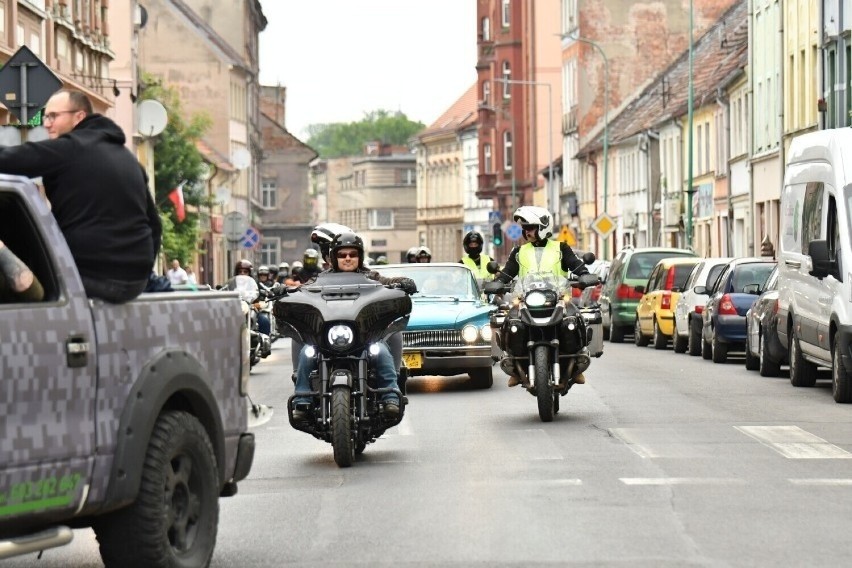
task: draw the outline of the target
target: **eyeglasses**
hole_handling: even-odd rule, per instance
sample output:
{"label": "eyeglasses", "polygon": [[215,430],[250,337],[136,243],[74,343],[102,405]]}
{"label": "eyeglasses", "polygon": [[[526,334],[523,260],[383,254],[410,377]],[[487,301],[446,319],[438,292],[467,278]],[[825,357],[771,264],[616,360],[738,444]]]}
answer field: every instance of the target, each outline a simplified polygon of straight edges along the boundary
{"label": "eyeglasses", "polygon": [[58,111],[47,113],[43,115],[43,123],[54,122],[59,115],[69,113],[76,113],[81,111],[78,109],[76,110],[72,110]]}
{"label": "eyeglasses", "polygon": [[360,257],[358,252],[337,252],[336,255],[337,259],[356,258]]}

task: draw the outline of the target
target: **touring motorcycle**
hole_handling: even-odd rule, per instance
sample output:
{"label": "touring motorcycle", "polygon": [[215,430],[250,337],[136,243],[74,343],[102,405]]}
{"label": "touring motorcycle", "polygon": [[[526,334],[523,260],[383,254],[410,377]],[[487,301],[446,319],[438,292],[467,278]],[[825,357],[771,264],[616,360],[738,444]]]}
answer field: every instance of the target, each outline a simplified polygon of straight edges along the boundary
{"label": "touring motorcycle", "polygon": [[549,273],[532,272],[516,280],[514,286],[508,286],[496,280],[485,284],[485,293],[506,294],[497,311],[491,315],[492,337],[492,354],[505,373],[518,377],[526,390],[537,398],[540,419],[544,422],[551,422],[559,409],[559,399],[567,393],[575,383],[574,379],[588,368],[592,357],[598,357],[603,353],[600,308],[579,308],[571,302],[570,286],[592,285],[597,276],[584,275],[579,282]]}
{"label": "touring motorcycle", "polygon": [[[311,393],[296,392],[288,401],[288,412],[291,426],[332,444],[335,462],[341,467],[350,467],[355,457],[386,431],[402,420],[407,402],[404,376],[400,376],[398,389],[379,388],[376,373],[378,343],[407,326],[412,306],[409,295],[392,285],[386,286],[357,272],[326,272],[318,275],[314,282],[289,291],[275,302],[273,312],[277,320],[279,333],[307,346],[307,355],[316,362],[315,370],[311,375]],[[307,421],[296,421],[293,417],[293,403],[295,396],[307,396],[311,398]],[[381,398],[391,391],[399,397],[399,415],[386,416]]]}

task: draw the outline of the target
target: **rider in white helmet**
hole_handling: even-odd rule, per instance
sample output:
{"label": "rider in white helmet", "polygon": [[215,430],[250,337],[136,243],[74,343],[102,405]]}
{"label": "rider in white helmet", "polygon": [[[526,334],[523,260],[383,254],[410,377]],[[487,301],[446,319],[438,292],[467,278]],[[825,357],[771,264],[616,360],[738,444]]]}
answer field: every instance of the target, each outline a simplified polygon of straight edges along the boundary
{"label": "rider in white helmet", "polygon": [[336,223],[328,222],[317,225],[313,230],[310,237],[311,242],[319,246],[322,258],[325,262],[330,264],[329,251],[331,244],[337,236],[346,233],[355,233],[352,229],[346,226]]}
{"label": "rider in white helmet", "polygon": [[[550,239],[554,233],[553,217],[547,209],[535,206],[521,206],[514,213],[513,220],[522,227],[524,243],[513,248],[504,267],[495,275],[495,279],[508,284],[516,276],[522,278],[529,272],[548,272],[564,277],[570,272],[578,276],[590,274],[585,264],[566,243]],[[520,384],[520,379],[514,375],[509,377],[509,387]],[[581,373],[573,379],[575,383],[582,384],[586,381]]]}

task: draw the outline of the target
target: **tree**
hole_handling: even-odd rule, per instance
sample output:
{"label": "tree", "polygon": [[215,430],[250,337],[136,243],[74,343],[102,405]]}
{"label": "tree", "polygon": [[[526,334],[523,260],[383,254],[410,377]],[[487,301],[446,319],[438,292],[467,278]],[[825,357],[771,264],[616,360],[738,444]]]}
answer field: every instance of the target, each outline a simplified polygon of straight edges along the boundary
{"label": "tree", "polygon": [[167,126],[154,142],[155,198],[163,224],[163,252],[167,259],[177,258],[185,265],[199,250],[198,214],[188,207],[184,221],[179,221],[168,194],[181,185],[185,204],[196,208],[209,206],[205,178],[208,168],[195,144],[210,128],[212,121],[205,113],[193,113],[186,122],[179,95],[173,87],[166,86],[156,77],[145,75],[143,80],[147,86],[141,98],[156,100],[163,104],[168,114]]}
{"label": "tree", "polygon": [[333,158],[345,156],[362,155],[365,142],[378,140],[384,143],[396,145],[407,145],[410,139],[425,127],[424,123],[410,121],[404,113],[378,110],[366,114],[360,122],[319,124],[309,125],[307,129],[309,137],[306,143],[317,151],[322,158]]}

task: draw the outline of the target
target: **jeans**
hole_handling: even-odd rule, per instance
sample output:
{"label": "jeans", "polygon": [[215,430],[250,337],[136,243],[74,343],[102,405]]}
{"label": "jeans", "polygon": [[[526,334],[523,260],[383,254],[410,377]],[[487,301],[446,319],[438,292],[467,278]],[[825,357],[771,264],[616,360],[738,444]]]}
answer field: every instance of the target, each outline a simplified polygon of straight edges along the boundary
{"label": "jeans", "polygon": [[103,278],[92,278],[82,275],[81,278],[87,297],[92,298],[98,298],[114,304],[119,304],[131,301],[139,296],[146,287],[148,283],[148,279],[141,280],[133,282],[129,281],[122,281]]}
{"label": "jeans", "polygon": [[267,313],[260,310],[257,314],[258,331],[268,336],[271,332],[271,323],[269,317]]}
{"label": "jeans", "polygon": [[[397,371],[394,366],[394,360],[385,342],[379,342],[379,352],[376,356],[376,363],[375,367],[379,388],[398,388],[397,381]],[[306,354],[307,347],[303,347],[299,354],[296,375],[295,394],[311,392],[310,373],[316,369],[316,358],[309,358]],[[387,393],[382,395],[382,402],[399,402],[398,397],[395,393]],[[310,397],[298,396],[294,399],[294,403],[310,402]]]}

